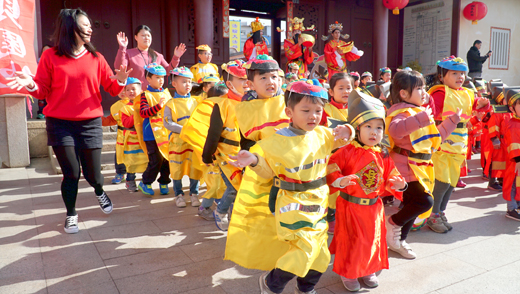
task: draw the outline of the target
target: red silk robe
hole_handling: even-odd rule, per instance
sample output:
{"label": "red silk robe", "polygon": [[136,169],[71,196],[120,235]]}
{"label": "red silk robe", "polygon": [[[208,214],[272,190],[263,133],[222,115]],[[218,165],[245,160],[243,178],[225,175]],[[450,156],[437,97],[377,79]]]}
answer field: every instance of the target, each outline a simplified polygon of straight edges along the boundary
{"label": "red silk robe", "polygon": [[514,159],[520,157],[520,118],[516,117],[511,114],[507,114],[504,120],[503,127],[504,125],[505,142],[508,151],[506,165],[506,169],[503,182],[503,199],[510,201],[511,199],[511,194],[512,186],[516,181],[516,193],[514,196],[516,201],[520,201],[520,175],[515,173],[516,161]]}
{"label": "red silk robe", "polygon": [[284,44],[284,48],[285,54],[287,58],[286,72],[289,72],[287,65],[292,62],[299,64],[299,74],[301,78],[304,74],[307,70],[309,65],[314,61],[314,55],[312,51],[305,47],[304,48],[302,53],[302,46],[294,43],[293,39],[285,39]]}
{"label": "red silk robe", "polygon": [[[255,45],[253,42],[253,38],[251,37],[252,38],[248,38],[244,44],[243,51],[245,57],[248,61],[250,59],[252,54],[255,47]],[[268,48],[264,40],[263,40],[261,44],[257,46],[256,47],[256,56],[263,54],[269,55]]]}
{"label": "red silk robe", "polygon": [[[386,232],[383,203],[380,198],[374,205],[360,205],[349,202],[339,196],[336,203],[336,223],[334,235],[329,248],[331,254],[335,254],[333,271],[342,276],[352,279],[368,275],[389,267],[386,237]],[[359,176],[356,185],[348,186],[340,190],[352,196],[363,198],[376,198],[386,189],[402,200],[402,193],[390,189],[391,183],[387,180],[392,176],[400,176],[390,156],[383,158],[377,147],[360,146],[357,142],[353,142],[333,154],[329,162],[328,171],[334,171],[327,176],[327,182],[331,188],[331,193],[335,193],[338,189],[331,186],[336,179],[348,175],[355,174]]]}
{"label": "red silk robe", "polygon": [[[488,138],[489,142],[490,159],[486,161],[486,166],[484,171],[489,171],[490,166],[492,171],[491,177],[502,178],[506,168],[507,148],[504,138],[504,130],[500,128],[503,126],[505,117],[511,115],[507,113],[493,113],[488,123],[488,132],[489,130]],[[500,149],[494,149],[492,142],[492,138],[498,138],[500,141]]]}

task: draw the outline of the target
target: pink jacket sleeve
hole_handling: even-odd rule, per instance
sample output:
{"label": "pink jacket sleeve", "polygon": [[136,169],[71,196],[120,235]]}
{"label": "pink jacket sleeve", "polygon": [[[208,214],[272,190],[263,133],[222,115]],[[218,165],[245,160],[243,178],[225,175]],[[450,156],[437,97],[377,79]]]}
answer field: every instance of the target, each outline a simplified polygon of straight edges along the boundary
{"label": "pink jacket sleeve", "polygon": [[177,56],[173,55],[171,62],[168,64],[162,54],[156,52],[158,57],[157,60],[159,64],[163,66],[166,70],[167,74],[168,73],[179,65],[180,61],[180,60]]}
{"label": "pink jacket sleeve", "polygon": [[419,129],[427,126],[431,124],[427,112],[423,111],[414,116],[409,116],[405,113],[401,113],[394,117],[390,123],[389,128],[389,135],[394,138],[400,139],[409,135],[413,132]]}
{"label": "pink jacket sleeve", "polygon": [[114,63],[114,67],[115,69],[119,69],[121,65],[128,66],[128,60],[129,58],[126,52],[127,48],[125,47],[119,46],[119,47]]}

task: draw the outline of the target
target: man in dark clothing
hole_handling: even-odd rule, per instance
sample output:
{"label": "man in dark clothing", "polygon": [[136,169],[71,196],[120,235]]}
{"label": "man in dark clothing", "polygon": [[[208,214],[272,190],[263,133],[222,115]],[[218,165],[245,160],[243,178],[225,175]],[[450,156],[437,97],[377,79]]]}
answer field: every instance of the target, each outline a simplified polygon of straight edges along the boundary
{"label": "man in dark clothing", "polygon": [[467,53],[467,59],[469,70],[468,76],[472,77],[473,78],[477,77],[481,77],[482,73],[482,65],[487,59],[489,57],[492,55],[492,51],[490,51],[484,56],[480,56],[480,51],[479,51],[482,45],[482,43],[480,40],[476,40],[473,45]]}

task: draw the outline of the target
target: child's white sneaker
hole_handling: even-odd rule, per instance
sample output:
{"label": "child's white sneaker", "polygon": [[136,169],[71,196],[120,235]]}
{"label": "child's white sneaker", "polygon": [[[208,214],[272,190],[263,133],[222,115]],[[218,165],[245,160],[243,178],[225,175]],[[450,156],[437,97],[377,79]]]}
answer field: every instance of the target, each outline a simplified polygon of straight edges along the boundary
{"label": "child's white sneaker", "polygon": [[197,194],[190,194],[191,206],[194,207],[198,207],[202,204],[201,203],[199,199]]}
{"label": "child's white sneaker", "polygon": [[402,227],[391,223],[391,216],[386,217],[386,226],[387,232],[386,234],[387,244],[392,250],[396,250],[400,248],[400,243],[401,231]]}
{"label": "child's white sneaker", "polygon": [[318,294],[318,293],[315,289],[309,290],[311,291],[304,292],[298,289],[298,286],[296,286],[295,289],[294,294]]}
{"label": "child's white sneaker", "polygon": [[213,214],[217,228],[223,231],[227,231],[228,229],[229,223],[228,216],[229,215],[220,213],[216,210],[212,212],[214,213]]}
{"label": "child's white sneaker", "polygon": [[390,247],[389,249],[393,251],[398,253],[405,258],[410,259],[415,259],[417,255],[416,254],[411,248],[408,243],[407,244],[405,240],[402,240],[400,246],[400,248],[396,249],[394,249]]}
{"label": "child's white sneaker", "polygon": [[349,279],[342,276],[341,275],[341,279],[344,286],[348,291],[352,292],[356,292],[360,290],[360,284],[358,280],[359,279]]}
{"label": "child's white sneaker", "polygon": [[184,195],[183,194],[179,194],[179,195],[175,197],[175,202],[177,207],[182,208],[186,207],[186,203],[184,197]]}
{"label": "child's white sneaker", "polygon": [[363,282],[364,282],[367,287],[372,288],[378,287],[378,279],[375,273],[362,277]]}

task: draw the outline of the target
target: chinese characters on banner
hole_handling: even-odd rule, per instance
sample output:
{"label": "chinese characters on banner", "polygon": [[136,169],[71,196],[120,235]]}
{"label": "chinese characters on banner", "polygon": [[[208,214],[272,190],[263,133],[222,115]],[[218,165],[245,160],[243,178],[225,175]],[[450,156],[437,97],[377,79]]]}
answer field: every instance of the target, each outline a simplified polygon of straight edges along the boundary
{"label": "chinese characters on banner", "polygon": [[292,0],[286,2],[287,16],[286,26],[287,38],[292,38],[291,27],[291,21],[293,17],[293,4]]}
{"label": "chinese characters on banner", "polygon": [[223,37],[225,38],[229,38],[229,0],[222,0],[223,8]]}
{"label": "chinese characters on banner", "polygon": [[242,51],[242,48],[240,48],[240,40],[241,26],[241,22],[239,21],[230,21],[230,48],[234,48],[238,52]]}
{"label": "chinese characters on banner", "polygon": [[[24,71],[26,74],[35,75],[37,66],[33,47],[34,29],[34,0],[0,0],[0,95],[17,93],[11,89],[6,85],[8,82],[5,78],[14,76],[15,71]],[[27,93],[25,88],[18,93]]]}

